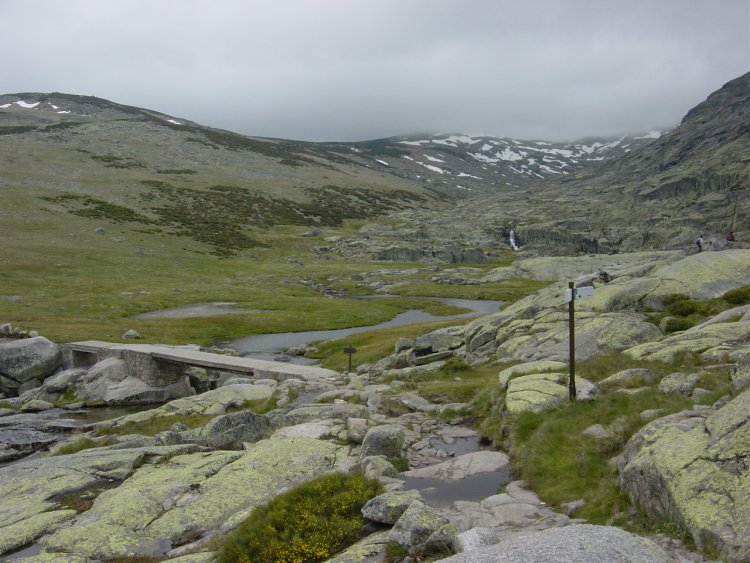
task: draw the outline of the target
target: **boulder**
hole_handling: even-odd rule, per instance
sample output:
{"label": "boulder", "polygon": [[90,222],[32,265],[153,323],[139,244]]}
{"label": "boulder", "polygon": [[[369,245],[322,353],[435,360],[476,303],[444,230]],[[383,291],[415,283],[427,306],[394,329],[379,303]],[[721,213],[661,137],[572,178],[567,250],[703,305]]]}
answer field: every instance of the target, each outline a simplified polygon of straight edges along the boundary
{"label": "boulder", "polygon": [[79,399],[91,401],[102,401],[114,405],[163,403],[176,398],[188,396],[194,393],[188,377],[183,377],[173,383],[162,385],[152,385],[131,374],[128,363],[121,358],[109,357],[96,364],[80,379],[76,394]]}
{"label": "boulder", "polygon": [[394,425],[383,425],[370,428],[365,436],[361,447],[360,458],[375,455],[383,455],[387,457],[400,457],[403,453],[405,434],[402,427]]}
{"label": "boulder", "polygon": [[464,343],[460,335],[462,328],[450,327],[437,330],[419,337],[415,339],[413,346],[414,350],[418,352],[425,352],[429,353],[450,351],[459,347]]}
{"label": "boulder", "polygon": [[697,411],[686,411],[655,420],[644,427],[628,441],[619,463],[619,484],[635,504],[653,518],[671,520],[689,531],[698,547],[713,549],[726,561],[747,561],[750,557],[750,467],[745,460],[750,446],[750,390],[746,390],[723,406]]}
{"label": "boulder", "polygon": [[396,523],[403,514],[412,503],[417,500],[421,500],[421,496],[419,492],[414,490],[398,491],[387,492],[371,499],[364,506],[361,512],[363,517],[369,520],[380,523],[392,525]]}
{"label": "boulder", "polygon": [[[526,411],[540,412],[557,404],[569,398],[568,374],[558,373],[544,373],[521,376],[511,380],[506,394],[505,405],[508,412],[514,414]],[[592,383],[581,377],[576,377],[576,383],[577,399],[589,399],[595,387]]]}
{"label": "boulder", "polygon": [[750,387],[750,351],[741,354],[737,354],[735,359],[736,363],[731,370],[731,379],[733,388],[737,391],[741,391]]}
{"label": "boulder", "polygon": [[633,380],[631,379],[641,378],[648,382],[652,382],[655,376],[650,370],[643,368],[632,368],[630,369],[622,370],[606,378],[599,382],[600,385],[605,385],[618,383]]}
{"label": "boulder", "polygon": [[514,377],[523,375],[536,374],[547,372],[553,372],[562,373],[568,369],[568,364],[563,362],[548,360],[538,360],[519,364],[512,366],[501,371],[498,375],[499,384],[503,388],[507,388],[509,380]]}
{"label": "boulder", "polygon": [[35,399],[37,400],[32,400],[26,403],[21,407],[20,411],[24,413],[33,413],[45,411],[54,408],[54,405],[51,403],[46,401]]}
{"label": "boulder", "polygon": [[453,544],[453,548],[456,553],[461,553],[474,551],[480,548],[496,544],[498,540],[497,534],[493,528],[475,527],[457,535],[454,539]]}
{"label": "boulder", "polygon": [[434,509],[426,505],[420,500],[415,500],[408,507],[394,525],[389,534],[390,540],[408,549],[418,547],[426,543],[430,537],[448,523],[447,519]]}
{"label": "boulder", "polygon": [[672,373],[664,377],[660,382],[658,387],[659,391],[666,394],[679,395],[685,395],[689,396],[698,383],[700,379],[699,375],[695,374]]}
{"label": "boulder", "polygon": [[726,352],[725,343],[742,341],[750,336],[750,321],[743,322],[724,323],[709,325],[697,330],[692,330],[673,334],[659,341],[647,342],[630,348],[624,352],[635,359],[654,361],[672,362],[677,354],[688,352],[699,353],[704,359],[720,359]]}
{"label": "boulder", "polygon": [[15,388],[4,391],[14,391],[20,384],[33,379],[43,380],[53,372],[62,362],[62,354],[59,346],[43,337],[36,337],[27,339],[4,342],[0,342],[0,375],[4,376],[6,382],[15,382]]}
{"label": "boulder", "polygon": [[360,463],[364,476],[371,479],[379,479],[382,477],[390,477],[394,478],[398,476],[399,472],[392,463],[390,463],[384,455],[376,455],[374,456],[367,456],[361,459]]}
{"label": "boulder", "polygon": [[499,561],[506,563],[569,563],[573,561],[578,563],[627,562],[650,563],[667,563],[673,560],[668,553],[651,540],[630,533],[615,527],[584,524],[573,524],[560,528],[556,527],[544,530],[518,534],[497,544],[458,554],[442,560],[443,563],[495,563]]}
{"label": "boulder", "polygon": [[256,414],[247,410],[216,417],[199,430],[196,436],[198,443],[217,449],[242,449],[245,442],[253,443],[270,436],[273,431],[273,426],[266,416]]}

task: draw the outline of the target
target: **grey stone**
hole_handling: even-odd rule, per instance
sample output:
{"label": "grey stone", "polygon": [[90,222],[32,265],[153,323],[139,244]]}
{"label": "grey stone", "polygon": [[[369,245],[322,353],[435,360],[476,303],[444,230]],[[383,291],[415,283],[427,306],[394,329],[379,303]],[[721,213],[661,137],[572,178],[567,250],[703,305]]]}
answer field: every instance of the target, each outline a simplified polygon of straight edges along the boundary
{"label": "grey stone", "polygon": [[242,449],[244,441],[252,443],[270,436],[273,431],[273,426],[266,416],[256,414],[250,411],[242,411],[216,417],[201,429],[198,435],[199,442],[213,448],[220,449]]}
{"label": "grey stone", "polygon": [[122,335],[123,340],[124,339],[142,339],[142,335],[135,330],[131,329],[127,331]]}
{"label": "grey stone", "polygon": [[41,400],[31,400],[25,404],[21,407],[20,411],[24,413],[31,413],[40,412],[54,408],[53,404],[49,402]]}
{"label": "grey stone", "polygon": [[632,502],[653,518],[670,520],[688,530],[699,548],[709,546],[717,550],[722,560],[733,561],[746,561],[750,559],[750,529],[748,525],[747,508],[750,504],[750,467],[746,462],[750,432],[750,390],[746,390],[725,404],[697,411],[686,411],[661,418],[646,425],[628,441],[619,463],[619,485],[629,496]]}
{"label": "grey stone", "polygon": [[429,507],[419,500],[414,500],[394,525],[389,535],[389,539],[408,549],[417,547],[427,542],[432,535],[449,522],[447,519],[434,509]]}
{"label": "grey stone", "polygon": [[372,455],[383,455],[387,457],[400,457],[403,452],[405,437],[404,429],[399,426],[393,425],[382,425],[370,428],[365,436],[361,447],[360,458]]}
{"label": "grey stone", "polygon": [[650,382],[654,380],[655,375],[650,370],[642,368],[633,368],[620,371],[606,378],[600,382],[600,385],[604,385],[626,381],[637,378],[643,378],[645,381]]}
{"label": "grey stone", "polygon": [[658,388],[660,392],[668,394],[676,395],[680,394],[685,395],[690,395],[692,391],[698,383],[700,378],[697,374],[685,374],[677,372],[665,376],[660,382]]}
{"label": "grey stone", "polygon": [[385,493],[369,500],[363,507],[361,512],[363,517],[369,520],[385,524],[395,524],[411,504],[416,500],[421,500],[420,492],[413,490],[407,491],[394,491]]}
{"label": "grey stone", "polygon": [[62,362],[62,354],[59,346],[43,337],[36,337],[27,339],[0,343],[0,373],[19,384],[29,380],[36,379],[42,380],[51,374]]}
{"label": "grey stone", "polygon": [[441,463],[404,472],[403,476],[447,480],[460,480],[480,473],[506,471],[510,475],[510,460],[507,455],[501,452],[484,450],[462,455]]}
{"label": "grey stone", "polygon": [[409,349],[413,347],[413,340],[406,338],[399,338],[396,342],[394,348],[394,353],[398,354],[398,353]]}
{"label": "grey stone", "polygon": [[487,546],[496,544],[498,540],[495,530],[491,528],[479,527],[475,527],[457,535],[454,539],[453,544],[454,552],[459,553],[470,552]]}
{"label": "grey stone", "polygon": [[560,528],[554,528],[518,535],[497,544],[443,559],[443,563],[496,563],[501,561],[505,563],[595,563],[612,562],[669,563],[673,560],[663,549],[651,540],[637,536],[615,527],[580,524],[574,524]]}
{"label": "grey stone", "polygon": [[378,479],[382,477],[396,477],[399,473],[397,469],[389,462],[385,456],[381,455],[363,457],[360,462],[364,476],[371,479]]}

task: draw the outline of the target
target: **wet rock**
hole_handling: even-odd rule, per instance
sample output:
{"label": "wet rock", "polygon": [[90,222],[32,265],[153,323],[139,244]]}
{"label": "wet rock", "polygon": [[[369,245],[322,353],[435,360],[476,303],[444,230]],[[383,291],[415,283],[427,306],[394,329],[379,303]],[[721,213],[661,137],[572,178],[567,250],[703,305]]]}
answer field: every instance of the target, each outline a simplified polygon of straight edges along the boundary
{"label": "wet rock", "polygon": [[49,402],[40,400],[31,400],[23,405],[20,410],[23,413],[35,413],[45,411],[54,408],[53,404]]}
{"label": "wet rock", "polygon": [[510,471],[510,461],[507,455],[501,452],[483,450],[462,455],[441,463],[404,472],[403,475],[409,477],[445,480],[460,480],[477,474],[489,472]]}

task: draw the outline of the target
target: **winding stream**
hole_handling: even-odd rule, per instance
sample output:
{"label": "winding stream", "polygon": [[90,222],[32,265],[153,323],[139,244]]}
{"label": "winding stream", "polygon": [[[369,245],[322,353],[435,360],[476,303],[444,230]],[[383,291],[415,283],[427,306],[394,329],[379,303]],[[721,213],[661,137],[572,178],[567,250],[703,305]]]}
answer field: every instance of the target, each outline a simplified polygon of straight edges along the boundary
{"label": "winding stream", "polygon": [[[343,329],[278,333],[256,335],[245,337],[229,342],[226,346],[236,350],[246,356],[261,359],[272,359],[289,348],[306,344],[316,341],[322,341],[345,337],[354,334],[380,329],[419,323],[462,318],[497,312],[504,302],[500,301],[463,299],[453,298],[428,298],[447,304],[471,310],[470,312],[456,315],[438,316],[414,309],[400,313],[390,320],[374,325],[347,328]],[[393,296],[368,296],[368,298],[387,298]]]}

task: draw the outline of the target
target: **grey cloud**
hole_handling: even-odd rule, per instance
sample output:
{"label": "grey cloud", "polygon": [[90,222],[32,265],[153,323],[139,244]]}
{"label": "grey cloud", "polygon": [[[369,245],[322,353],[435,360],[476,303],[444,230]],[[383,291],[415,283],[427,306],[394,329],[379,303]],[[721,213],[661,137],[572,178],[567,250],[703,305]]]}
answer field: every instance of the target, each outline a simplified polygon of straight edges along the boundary
{"label": "grey cloud", "polygon": [[89,0],[23,2],[4,0],[2,10],[5,31],[0,38],[3,67],[0,91],[60,91],[101,96],[121,103],[147,107],[210,125],[255,135],[312,140],[360,140],[416,131],[455,131],[552,140],[644,130],[675,124],[692,107],[725,82],[750,70],[750,3],[746,0],[629,0],[524,0],[376,0],[286,0],[262,2],[178,0],[101,2]]}

